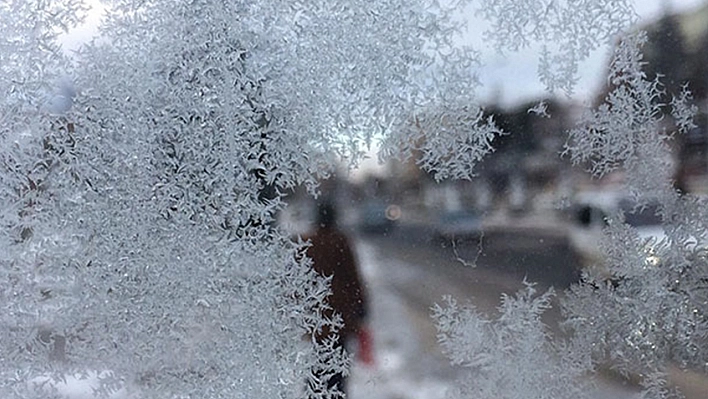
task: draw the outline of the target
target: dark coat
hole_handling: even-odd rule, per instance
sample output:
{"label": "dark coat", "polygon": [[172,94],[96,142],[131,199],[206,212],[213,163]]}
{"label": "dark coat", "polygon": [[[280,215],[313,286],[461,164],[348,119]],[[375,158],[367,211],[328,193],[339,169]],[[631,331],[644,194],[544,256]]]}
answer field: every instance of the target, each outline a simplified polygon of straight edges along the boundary
{"label": "dark coat", "polygon": [[[333,227],[320,228],[314,235],[305,238],[310,240],[311,245],[306,252],[307,256],[312,259],[314,270],[323,276],[327,277],[331,276],[331,293],[327,300],[333,311],[342,317],[344,325],[339,334],[343,341],[354,335],[362,325],[366,314],[366,301],[364,289],[352,248],[347,237],[337,229]],[[329,335],[329,331],[324,331],[317,336],[319,340]],[[325,316],[331,316],[333,312],[329,311]]]}

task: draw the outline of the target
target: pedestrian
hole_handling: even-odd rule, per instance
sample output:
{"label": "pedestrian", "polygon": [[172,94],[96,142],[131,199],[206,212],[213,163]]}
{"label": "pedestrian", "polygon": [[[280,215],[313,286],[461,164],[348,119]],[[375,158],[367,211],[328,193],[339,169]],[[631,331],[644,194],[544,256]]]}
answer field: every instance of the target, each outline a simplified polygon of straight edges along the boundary
{"label": "pedestrian", "polygon": [[[331,202],[322,202],[317,205],[316,224],[314,233],[307,238],[311,246],[307,249],[306,253],[313,263],[313,269],[322,276],[331,278],[330,285],[331,293],[327,299],[327,304],[330,308],[324,315],[328,317],[338,314],[344,322],[340,330],[335,332],[325,328],[317,333],[316,338],[320,343],[327,339],[335,339],[338,347],[344,347],[353,340],[359,340],[359,357],[366,363],[371,363],[370,342],[367,330],[364,325],[367,309],[366,297],[355,256],[348,238],[337,226],[336,221],[337,217],[335,208]],[[339,373],[331,377],[328,382],[328,388],[336,387],[343,395],[346,389],[346,377]]]}

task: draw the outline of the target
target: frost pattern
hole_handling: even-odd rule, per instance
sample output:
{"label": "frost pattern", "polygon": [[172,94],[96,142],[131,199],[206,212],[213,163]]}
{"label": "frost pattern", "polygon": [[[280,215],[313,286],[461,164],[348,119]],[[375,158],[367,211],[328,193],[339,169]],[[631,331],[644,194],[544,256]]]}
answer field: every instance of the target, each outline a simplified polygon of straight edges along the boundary
{"label": "frost pattern", "polygon": [[[55,35],[80,21],[84,9],[80,0],[39,1],[10,0],[0,4],[0,82],[1,96],[0,153],[0,396],[12,398],[48,397],[26,383],[39,375],[60,379],[68,373],[97,372],[104,376],[99,395],[125,387],[141,398],[241,397],[331,397],[315,370],[345,373],[351,358],[328,341],[317,346],[312,338],[318,329],[338,326],[341,320],[323,317],[328,281],[315,275],[301,253],[304,243],[294,243],[273,225],[274,214],[283,206],[283,190],[303,183],[316,193],[317,179],[328,174],[338,156],[355,162],[372,140],[383,138],[385,156],[409,157],[421,151],[421,165],[439,178],[470,178],[474,164],[491,151],[494,137],[502,133],[475,103],[477,54],[467,48],[455,49],[451,41],[461,27],[451,18],[462,2],[447,6],[421,1],[187,1],[113,0],[102,27],[102,39],[83,48],[71,65],[60,53]],[[667,239],[660,242],[641,241],[619,214],[607,232],[607,264],[611,280],[588,279],[570,292],[564,306],[575,340],[554,345],[540,320],[552,294],[535,295],[531,286],[513,298],[503,297],[499,320],[491,320],[451,300],[434,310],[442,342],[452,360],[469,368],[471,382],[461,382],[459,394],[494,397],[583,397],[577,377],[609,357],[624,371],[644,373],[648,397],[667,397],[663,373],[666,362],[705,367],[707,254],[699,244],[708,237],[706,201],[672,191],[666,164],[668,134],[658,113],[666,104],[658,81],[647,81],[641,71],[642,34],[626,36],[616,52],[609,82],[614,86],[605,105],[590,113],[570,135],[569,153],[574,161],[588,163],[598,177],[623,167],[640,206],[658,199]],[[579,62],[635,18],[626,1],[484,1],[479,12],[493,22],[490,38],[499,46],[515,51],[539,40],[546,43],[538,74],[549,89],[571,93]],[[670,103],[679,133],[692,127],[690,97],[686,90]]]}
{"label": "frost pattern", "polygon": [[[281,104],[284,117],[292,126],[292,131],[307,135],[325,153],[333,153],[350,157],[355,161],[372,142],[405,131],[409,115],[432,104],[446,104],[441,115],[453,120],[459,117],[457,104],[472,104],[477,83],[474,73],[478,55],[469,48],[454,48],[452,39],[463,27],[452,18],[465,1],[444,5],[433,2],[402,0],[372,2],[361,0],[338,3],[322,0],[301,2],[262,1],[260,7],[244,17],[244,29],[262,25],[263,32],[257,32],[256,48],[262,49],[248,58],[248,65],[264,83],[264,94]],[[468,132],[474,127],[459,122],[454,127]],[[268,10],[273,19],[262,19],[262,10]],[[385,155],[399,155],[395,150]]]}
{"label": "frost pattern", "polygon": [[548,104],[546,101],[542,101],[527,110],[528,113],[532,113],[545,118],[550,118],[550,114],[548,112]]}
{"label": "frost pattern", "polygon": [[670,151],[667,142],[673,137],[662,109],[670,105],[677,133],[685,133],[693,124],[692,118],[696,109],[690,102],[690,94],[685,90],[669,104],[664,100],[660,80],[648,81],[642,69],[641,45],[647,40],[642,32],[624,38],[618,46],[611,64],[609,81],[611,89],[604,102],[597,110],[589,111],[576,128],[570,131],[568,150],[574,162],[586,164],[594,175],[599,176],[618,170],[625,172],[625,185],[638,207],[653,206],[661,219],[665,239],[640,239],[637,230],[625,223],[623,214],[611,215],[601,247],[605,253],[604,266],[608,276],[587,276],[581,284],[571,289],[563,305],[577,348],[584,348],[592,353],[596,362],[608,364],[622,372],[643,376],[646,398],[668,398],[678,394],[667,387],[665,375],[668,364],[705,370],[708,363],[708,353],[705,349],[708,338],[708,259],[705,246],[708,229],[705,199],[678,193],[671,185]]}
{"label": "frost pattern", "polygon": [[486,33],[486,38],[492,42],[499,51],[515,51],[528,47],[537,42],[542,44],[542,52],[539,62],[539,78],[549,91],[562,90],[565,94],[570,95],[578,79],[578,71],[579,63],[587,58],[592,51],[603,45],[611,43],[615,36],[624,31],[637,19],[631,0],[612,1],[580,0],[528,0],[524,1],[508,0],[483,0],[478,8],[478,14],[491,23],[491,27]]}
{"label": "frost pattern", "polygon": [[60,169],[58,158],[66,158],[67,154],[52,148],[42,148],[42,136],[60,136],[58,130],[67,129],[65,121],[50,106],[58,95],[55,83],[60,82],[67,63],[55,41],[59,34],[77,24],[84,13],[79,0],[65,0],[56,2],[11,0],[0,3],[0,28],[3,32],[0,42],[0,101],[0,197],[3,210],[0,214],[0,257],[7,256],[7,262],[14,257],[11,244],[18,235],[27,234],[25,228],[39,222],[40,217],[34,210],[40,208],[42,202],[50,200],[46,194],[46,177]]}
{"label": "frost pattern", "polygon": [[645,383],[656,391],[647,397],[665,398],[671,396],[658,396],[656,386],[664,386],[660,378],[670,362],[682,367],[704,368],[708,359],[705,343],[708,338],[708,291],[705,285],[708,273],[705,249],[696,249],[689,244],[673,244],[640,238],[634,228],[615,220],[608,228],[603,243],[607,266],[611,269],[613,278],[609,281],[589,276],[585,282],[572,288],[563,304],[577,347],[592,351],[598,362],[607,364],[621,372],[645,376]]}
{"label": "frost pattern", "polygon": [[676,123],[679,133],[687,133],[688,131],[697,127],[693,121],[694,118],[698,111],[698,107],[692,103],[693,98],[686,85],[684,85],[678,97],[672,98],[671,104],[672,115]]}
{"label": "frost pattern", "polygon": [[317,343],[314,337],[319,328],[337,329],[342,320],[324,317],[328,281],[316,275],[300,252],[305,243],[294,243],[273,225],[287,189],[304,183],[315,194],[318,179],[327,175],[342,156],[354,163],[372,140],[408,123],[410,113],[431,104],[445,104],[437,115],[442,118],[458,118],[457,106],[473,96],[475,54],[468,49],[452,51],[452,37],[460,27],[450,18],[455,8],[408,0],[377,1],[169,1],[111,0],[98,40],[83,47],[71,63],[61,57],[54,31],[79,21],[81,2],[68,0],[56,2],[5,2],[1,7],[2,28],[16,34],[2,37],[0,85],[9,96],[3,98],[1,165],[0,311],[0,397],[46,397],[48,393],[27,383],[31,379],[90,373],[104,376],[99,395],[125,388],[141,398],[213,398],[334,397],[323,376],[348,370],[350,356],[331,342]]}
{"label": "frost pattern", "polygon": [[463,366],[466,370],[451,397],[512,398],[541,398],[554,399],[587,397],[588,387],[586,375],[588,363],[573,358],[572,353],[561,341],[553,341],[540,317],[549,308],[554,294],[552,289],[537,297],[533,284],[527,284],[525,288],[512,297],[504,295],[499,310],[500,316],[495,320],[491,320],[477,311],[473,305],[460,306],[454,299],[447,297],[444,306],[436,305],[432,311],[438,331],[438,338],[446,354],[454,364]]}
{"label": "frost pattern", "polygon": [[385,157],[388,153],[401,153],[400,159],[408,160],[417,155],[416,163],[423,169],[431,173],[437,181],[448,179],[471,179],[474,175],[474,166],[493,150],[492,141],[504,132],[496,126],[492,118],[484,115],[482,109],[463,105],[452,109],[441,104],[418,113],[409,120],[407,125],[389,137],[382,153]]}
{"label": "frost pattern", "polygon": [[646,41],[646,36],[643,32],[624,37],[618,45],[611,63],[608,81],[612,89],[603,103],[595,110],[588,110],[577,126],[569,132],[569,143],[566,148],[574,164],[587,163],[592,174],[601,177],[620,168],[627,173],[626,179],[633,194],[656,198],[665,195],[671,176],[670,151],[667,142],[671,137],[662,124],[662,109],[667,105],[663,100],[661,87],[658,80],[648,81],[642,69],[643,64],[641,48]]}

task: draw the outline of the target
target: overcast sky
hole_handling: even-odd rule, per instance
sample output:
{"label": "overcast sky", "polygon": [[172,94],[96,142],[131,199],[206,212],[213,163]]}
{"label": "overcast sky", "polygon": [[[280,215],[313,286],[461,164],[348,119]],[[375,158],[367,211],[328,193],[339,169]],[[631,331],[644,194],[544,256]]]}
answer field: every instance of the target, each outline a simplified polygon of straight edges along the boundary
{"label": "overcast sky", "polygon": [[[538,81],[536,73],[538,54],[531,50],[502,57],[496,55],[493,49],[487,48],[480,38],[485,26],[478,21],[473,21],[466,36],[472,45],[482,53],[484,66],[480,72],[482,86],[478,94],[481,101],[486,102],[493,98],[505,105],[513,105],[524,101],[537,99],[544,95],[544,88]],[[608,60],[609,48],[597,50],[581,67],[581,79],[576,89],[575,100],[582,101],[590,99],[598,90],[605,80],[605,66]],[[675,12],[685,11],[697,8],[708,0],[635,0],[635,7],[642,21],[649,21],[659,18],[666,8]],[[84,25],[67,34],[63,39],[64,48],[68,50],[76,49],[96,33],[102,11],[99,0],[87,0],[88,3],[94,4],[94,10],[89,15]],[[364,161],[355,175],[362,176],[368,173],[382,173],[383,167],[376,162],[375,147],[370,153],[371,158]]]}
{"label": "overcast sky", "polygon": [[[538,55],[534,50],[528,50],[503,57],[498,55],[481,40],[481,33],[485,28],[483,21],[473,21],[464,39],[483,54],[483,67],[479,73],[482,84],[479,93],[479,99],[487,103],[492,98],[506,106],[537,98],[544,95],[544,88],[539,82],[536,75]],[[609,48],[603,48],[595,52],[581,67],[581,79],[576,89],[575,98],[580,101],[588,99],[599,90],[599,86],[604,82],[604,70],[608,58]],[[666,8],[677,12],[695,9],[708,0],[635,0],[635,7],[643,21],[657,19]],[[63,45],[66,50],[74,50],[96,33],[102,11],[99,0],[87,0],[94,8],[83,25],[63,37]],[[469,18],[475,18],[471,11]]]}
{"label": "overcast sky", "polygon": [[[544,88],[537,78],[537,66],[538,54],[534,49],[502,57],[487,47],[479,40],[475,40],[475,36],[480,37],[482,29],[479,24],[474,24],[479,29],[475,32],[470,29],[469,36],[476,48],[480,48],[484,55],[484,65],[480,73],[480,78],[483,85],[478,96],[484,101],[493,99],[505,105],[511,105],[528,100],[532,100],[544,95]],[[606,79],[605,70],[611,49],[603,48],[594,52],[590,58],[580,66],[580,82],[576,88],[574,98],[580,102],[591,99]],[[635,7],[642,22],[656,20],[663,14],[665,9],[675,12],[680,12],[698,8],[708,0],[635,0]]]}

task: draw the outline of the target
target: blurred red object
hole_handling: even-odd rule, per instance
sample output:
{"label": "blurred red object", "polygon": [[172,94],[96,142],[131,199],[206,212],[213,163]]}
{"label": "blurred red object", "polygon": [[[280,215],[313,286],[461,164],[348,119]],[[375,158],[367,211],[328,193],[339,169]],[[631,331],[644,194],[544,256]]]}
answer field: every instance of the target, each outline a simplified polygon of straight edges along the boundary
{"label": "blurred red object", "polygon": [[357,335],[358,345],[358,359],[365,365],[370,367],[374,366],[375,362],[373,350],[373,340],[370,331],[367,327],[362,326],[358,331]]}

